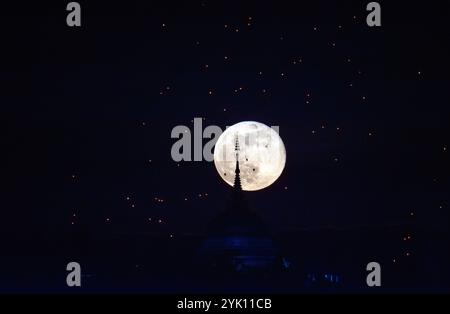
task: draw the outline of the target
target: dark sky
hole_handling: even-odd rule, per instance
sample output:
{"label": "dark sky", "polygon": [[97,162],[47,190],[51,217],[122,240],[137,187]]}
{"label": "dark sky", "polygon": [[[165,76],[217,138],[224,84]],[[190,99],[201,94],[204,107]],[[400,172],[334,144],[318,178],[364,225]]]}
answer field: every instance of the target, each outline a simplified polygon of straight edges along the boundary
{"label": "dark sky", "polygon": [[39,2],[31,5],[7,5],[2,11],[2,67],[0,71],[0,95],[3,142],[5,194],[1,201],[0,223],[3,232],[22,233],[46,231],[65,232],[79,223],[97,231],[110,230],[127,233],[146,232],[166,234],[199,233],[221,209],[231,190],[217,175],[213,162],[174,162],[170,157],[172,127],[186,125],[193,130],[192,119],[202,116],[204,126],[217,125],[222,128],[241,121],[252,120],[278,126],[287,151],[287,166],[277,182],[265,190],[247,194],[253,206],[275,230],[286,231],[298,228],[377,226],[400,223],[413,217],[426,228],[443,228],[449,217],[449,66],[448,2],[436,1],[414,5],[408,2],[382,1],[382,27],[370,29],[365,22],[367,1],[234,1],[193,1],[180,2],[159,1],[82,1],[82,28],[68,28],[64,1],[57,7]]}

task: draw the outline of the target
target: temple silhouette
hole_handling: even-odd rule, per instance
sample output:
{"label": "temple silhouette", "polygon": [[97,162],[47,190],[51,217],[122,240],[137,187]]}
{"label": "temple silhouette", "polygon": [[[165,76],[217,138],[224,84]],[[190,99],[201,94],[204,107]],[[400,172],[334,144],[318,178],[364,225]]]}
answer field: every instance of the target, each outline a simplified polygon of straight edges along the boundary
{"label": "temple silhouette", "polygon": [[278,249],[269,233],[269,229],[262,219],[251,209],[242,189],[239,164],[239,151],[240,151],[238,138],[236,136],[235,147],[235,155],[236,159],[235,176],[232,193],[224,211],[223,211],[212,220],[209,225],[206,238],[203,242],[200,249],[200,258],[203,265],[206,269],[223,273],[254,273],[280,271],[283,267],[283,259],[280,254]]}

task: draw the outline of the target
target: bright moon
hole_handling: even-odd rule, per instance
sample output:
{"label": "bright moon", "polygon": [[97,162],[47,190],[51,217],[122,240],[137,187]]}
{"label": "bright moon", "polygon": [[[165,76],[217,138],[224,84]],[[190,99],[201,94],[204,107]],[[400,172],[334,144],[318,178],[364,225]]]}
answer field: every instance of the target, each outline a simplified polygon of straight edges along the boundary
{"label": "bright moon", "polygon": [[235,176],[236,160],[236,156],[235,145],[237,136],[239,143],[239,164],[242,189],[248,191],[256,191],[267,187],[276,181],[281,174],[285,166],[286,160],[286,152],[284,144],[277,132],[266,125],[258,122],[250,121],[244,121],[236,124],[226,129],[218,139],[215,145],[214,156],[214,161],[216,169],[224,181],[233,186]]}

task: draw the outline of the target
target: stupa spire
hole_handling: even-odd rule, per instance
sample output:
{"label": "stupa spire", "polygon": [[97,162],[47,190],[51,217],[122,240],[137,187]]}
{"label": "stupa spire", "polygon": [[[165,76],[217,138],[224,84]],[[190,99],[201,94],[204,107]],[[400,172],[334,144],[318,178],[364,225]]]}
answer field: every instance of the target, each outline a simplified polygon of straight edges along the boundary
{"label": "stupa spire", "polygon": [[239,141],[238,137],[236,134],[235,141],[235,151],[236,163],[235,174],[234,185],[234,189],[238,191],[242,191],[241,179],[240,178],[239,159],[239,150],[240,152]]}

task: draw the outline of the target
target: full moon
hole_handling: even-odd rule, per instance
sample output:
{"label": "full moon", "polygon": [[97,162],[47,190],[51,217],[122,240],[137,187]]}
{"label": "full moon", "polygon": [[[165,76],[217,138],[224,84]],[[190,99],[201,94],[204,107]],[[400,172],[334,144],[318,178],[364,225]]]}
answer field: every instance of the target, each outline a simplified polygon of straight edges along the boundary
{"label": "full moon", "polygon": [[273,129],[262,123],[251,121],[244,121],[227,128],[218,139],[215,145],[214,154],[214,161],[216,169],[223,180],[233,187],[235,177],[236,159],[236,152],[235,147],[237,138],[239,146],[238,156],[242,189],[248,191],[256,191],[267,187],[274,183],[281,174],[285,166],[286,160],[286,152],[284,144],[277,132]]}

